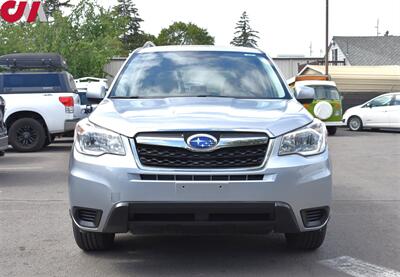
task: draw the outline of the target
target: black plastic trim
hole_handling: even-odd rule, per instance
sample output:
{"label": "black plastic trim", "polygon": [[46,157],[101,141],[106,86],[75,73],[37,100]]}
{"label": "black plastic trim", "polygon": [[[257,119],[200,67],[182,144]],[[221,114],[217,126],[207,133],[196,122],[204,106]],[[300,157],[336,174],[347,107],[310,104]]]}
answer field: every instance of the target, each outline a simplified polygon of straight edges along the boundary
{"label": "black plastic trim", "polygon": [[266,231],[274,231],[280,233],[295,233],[300,231],[294,214],[290,206],[284,203],[276,202],[255,202],[257,203],[235,202],[228,203],[220,202],[214,203],[200,202],[192,203],[160,202],[126,202],[116,204],[112,210],[105,224],[103,232],[118,233],[124,233],[135,229],[136,227],[164,225],[187,226],[213,226],[217,225],[234,226],[257,226]]}
{"label": "black plastic trim", "polygon": [[[93,209],[84,207],[73,207],[72,212],[74,219],[80,226],[91,228],[97,228],[99,225],[102,215],[102,210]],[[93,221],[89,221],[83,220],[79,217],[79,212],[82,210],[90,211],[96,213],[96,215]]]}
{"label": "black plastic trim", "polygon": [[[318,207],[306,209],[304,209],[300,211],[303,223],[306,228],[318,227],[319,226],[323,225],[329,217],[330,208],[328,206],[324,206],[322,207]],[[310,221],[310,213],[320,213],[320,217],[318,214],[315,214],[319,216],[318,217],[314,216],[313,215]]]}

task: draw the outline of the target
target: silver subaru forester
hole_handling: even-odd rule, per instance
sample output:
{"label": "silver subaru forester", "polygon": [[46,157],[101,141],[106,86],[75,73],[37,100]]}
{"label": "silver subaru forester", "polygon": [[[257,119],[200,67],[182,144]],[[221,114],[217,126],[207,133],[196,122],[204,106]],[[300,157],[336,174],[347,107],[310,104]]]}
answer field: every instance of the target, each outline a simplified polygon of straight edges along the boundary
{"label": "silver subaru forester", "polygon": [[180,229],[235,232],[284,233],[289,246],[302,249],[316,249],[322,244],[325,237],[331,202],[331,173],[325,124],[310,115],[300,104],[313,101],[314,92],[312,88],[305,87],[298,91],[295,99],[270,58],[259,50],[251,48],[202,46],[170,46],[166,47],[144,47],[133,52],[122,67],[105,98],[90,117],[79,122],[75,132],[75,140],[70,159],[69,187],[70,207],[74,235],[77,245],[85,251],[107,249],[113,245],[115,233],[171,230]]}

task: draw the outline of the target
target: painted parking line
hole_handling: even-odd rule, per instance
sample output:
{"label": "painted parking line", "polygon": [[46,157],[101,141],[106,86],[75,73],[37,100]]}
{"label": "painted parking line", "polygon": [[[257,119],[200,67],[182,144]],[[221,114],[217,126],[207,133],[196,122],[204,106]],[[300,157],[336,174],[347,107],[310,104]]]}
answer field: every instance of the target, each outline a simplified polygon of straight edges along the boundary
{"label": "painted parking line", "polygon": [[32,171],[44,169],[44,167],[0,167],[0,172],[9,171]]}
{"label": "painted parking line", "polygon": [[358,277],[400,277],[400,272],[396,271],[392,269],[379,266],[372,264],[347,256],[343,256],[332,259],[322,260],[319,263],[330,268],[347,274],[351,276]]}

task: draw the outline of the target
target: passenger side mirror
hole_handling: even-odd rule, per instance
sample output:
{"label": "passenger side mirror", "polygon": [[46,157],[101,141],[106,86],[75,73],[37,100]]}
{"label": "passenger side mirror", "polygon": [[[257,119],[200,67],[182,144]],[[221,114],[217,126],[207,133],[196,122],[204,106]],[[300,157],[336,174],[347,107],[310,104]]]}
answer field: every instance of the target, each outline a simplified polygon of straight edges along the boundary
{"label": "passenger side mirror", "polygon": [[303,86],[299,88],[296,94],[296,99],[302,104],[307,104],[312,103],[315,97],[315,91],[313,88],[305,86]]}

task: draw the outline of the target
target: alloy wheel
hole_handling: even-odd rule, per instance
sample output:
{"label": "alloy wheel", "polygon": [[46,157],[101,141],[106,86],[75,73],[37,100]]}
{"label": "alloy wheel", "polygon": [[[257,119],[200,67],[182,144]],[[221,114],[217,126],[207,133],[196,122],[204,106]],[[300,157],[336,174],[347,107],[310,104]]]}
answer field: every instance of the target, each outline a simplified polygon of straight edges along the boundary
{"label": "alloy wheel", "polygon": [[25,125],[17,130],[16,134],[17,136],[17,141],[22,145],[27,146],[31,145],[37,140],[38,136],[37,132],[35,129],[28,125]]}

